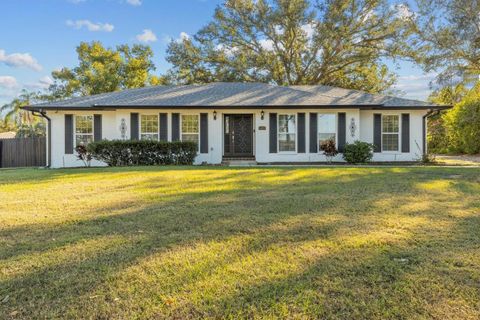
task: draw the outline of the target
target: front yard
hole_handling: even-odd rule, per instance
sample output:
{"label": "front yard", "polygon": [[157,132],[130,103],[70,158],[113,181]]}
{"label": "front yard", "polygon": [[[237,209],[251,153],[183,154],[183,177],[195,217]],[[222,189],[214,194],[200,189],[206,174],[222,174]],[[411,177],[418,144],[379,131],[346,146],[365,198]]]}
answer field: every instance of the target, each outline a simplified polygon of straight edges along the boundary
{"label": "front yard", "polygon": [[327,318],[331,319],[392,318],[478,319],[480,315],[480,169],[476,168],[233,168],[128,168],[53,170],[0,170],[0,319],[61,318],[127,319],[144,318]]}

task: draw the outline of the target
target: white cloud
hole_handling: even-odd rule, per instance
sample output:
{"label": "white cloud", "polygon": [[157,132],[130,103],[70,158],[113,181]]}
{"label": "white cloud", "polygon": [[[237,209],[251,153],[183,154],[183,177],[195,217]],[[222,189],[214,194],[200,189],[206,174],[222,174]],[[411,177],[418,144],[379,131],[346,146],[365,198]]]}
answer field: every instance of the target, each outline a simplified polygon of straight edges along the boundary
{"label": "white cloud", "polygon": [[272,40],[266,39],[259,40],[259,42],[260,45],[264,50],[271,51],[273,50],[274,44]]}
{"label": "white cloud", "polygon": [[430,85],[437,75],[436,73],[426,73],[428,74],[412,75],[402,76],[398,77],[398,83],[394,87],[394,89],[402,91],[406,95],[403,97],[413,99],[426,100],[432,91],[432,89]]}
{"label": "white cloud", "polygon": [[180,36],[178,40],[186,40],[190,39],[190,37],[186,32],[182,32],[181,31]]}
{"label": "white cloud", "polygon": [[310,23],[303,25],[301,28],[306,35],[308,39],[311,39],[313,37],[315,30],[315,24],[311,23]]}
{"label": "white cloud", "polygon": [[190,35],[188,33],[184,32],[180,32],[179,37],[175,39],[168,35],[163,36],[162,39],[164,43],[168,44],[172,41],[178,42],[179,43],[185,40],[189,40],[190,39]]}
{"label": "white cloud", "polygon": [[76,29],[80,29],[84,27],[88,29],[87,30],[95,32],[100,31],[109,32],[113,31],[114,27],[112,24],[106,23],[94,23],[88,20],[78,20],[74,21],[70,20],[67,20],[66,23],[67,25]]}
{"label": "white cloud", "polygon": [[397,4],[399,5],[395,5],[394,9],[395,9],[397,17],[403,20],[407,20],[411,18],[415,18],[416,14],[412,11],[408,5],[404,4]]}
{"label": "white cloud", "polygon": [[228,47],[222,44],[218,44],[216,47],[216,50],[221,51],[222,51],[229,57],[233,57],[235,53],[239,50],[238,47]]}
{"label": "white cloud", "polygon": [[0,88],[11,89],[18,87],[18,85],[17,81],[14,77],[10,76],[0,76]]}
{"label": "white cloud", "polygon": [[7,55],[4,49],[0,49],[0,61],[7,65],[11,67],[26,67],[36,71],[42,70],[42,66],[38,63],[36,59],[32,57],[29,53],[15,53]]}
{"label": "white cloud", "polygon": [[126,0],[127,3],[133,6],[140,6],[142,4],[141,0]]}
{"label": "white cloud", "polygon": [[54,83],[53,79],[52,78],[48,76],[43,76],[45,77],[40,78],[37,82],[28,84],[25,85],[25,87],[31,90],[44,89],[48,89],[48,87]]}
{"label": "white cloud", "polygon": [[155,34],[152,30],[148,29],[144,29],[142,33],[136,36],[136,38],[138,41],[147,43],[150,42],[156,42],[157,40],[157,38]]}

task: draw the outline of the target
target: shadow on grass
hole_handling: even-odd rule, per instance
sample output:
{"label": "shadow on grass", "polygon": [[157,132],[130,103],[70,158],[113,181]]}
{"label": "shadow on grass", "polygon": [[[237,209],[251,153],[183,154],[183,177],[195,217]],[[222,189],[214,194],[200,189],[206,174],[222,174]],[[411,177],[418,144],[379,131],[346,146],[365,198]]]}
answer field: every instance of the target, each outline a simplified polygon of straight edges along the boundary
{"label": "shadow on grass", "polygon": [[[0,297],[9,295],[9,303],[4,312],[18,310],[23,317],[60,317],[65,315],[109,318],[134,316],[211,317],[235,316],[239,317],[301,315],[313,317],[375,317],[381,315],[396,317],[430,314],[424,300],[414,301],[408,296],[419,290],[413,280],[416,272],[425,277],[425,269],[433,268],[432,259],[461,250],[473,250],[479,246],[479,218],[470,216],[452,219],[447,202],[457,202],[458,194],[439,196],[418,188],[418,184],[432,184],[441,179],[448,179],[449,171],[370,169],[337,171],[329,169],[263,169],[215,170],[193,169],[208,174],[208,178],[185,179],[177,168],[166,171],[180,176],[162,180],[154,177],[119,187],[145,190],[143,198],[128,203],[127,212],[54,225],[23,225],[0,230],[0,238],[16,243],[14,247],[0,248],[1,265],[18,264],[17,270],[3,272],[0,282]],[[263,278],[251,284],[245,274],[237,278],[225,277],[226,291],[210,296],[197,293],[197,300],[188,298],[195,287],[214,278],[224,276],[225,268],[274,249],[289,248],[300,254],[308,252],[304,244],[312,245],[312,257],[305,257],[292,272],[282,269],[279,277]],[[153,258],[163,257],[163,264],[173,254],[189,249],[193,252],[179,260],[178,266],[162,271],[170,277],[156,276],[167,282],[163,288],[154,277],[151,293],[148,288],[150,282],[121,274]],[[464,180],[451,182],[455,190],[466,195],[459,207],[470,210],[477,205],[470,195],[476,188],[464,187],[475,181],[475,174],[467,172]],[[57,257],[64,250],[97,239],[103,243],[100,250],[94,247],[77,256]],[[434,197],[422,210],[404,208],[400,213],[394,211],[420,194]],[[388,227],[397,217],[406,221],[412,216],[426,219],[407,227],[407,232],[398,234],[398,226]],[[195,248],[209,245],[224,244],[216,255],[207,251],[195,259]],[[165,195],[169,186],[178,183],[178,179],[187,181],[180,194]],[[107,173],[151,173],[156,169],[107,169]],[[115,211],[126,208],[121,202],[108,207],[97,208],[98,212]],[[171,305],[165,304],[158,294],[176,297],[179,303]],[[47,254],[50,260],[37,265],[29,260]],[[128,277],[122,284],[132,282],[127,288],[116,288],[118,277]],[[66,171],[55,176],[81,175],[81,171]],[[102,298],[95,306],[90,299],[101,292]],[[201,267],[191,270],[187,266],[191,259]],[[125,295],[124,301],[118,302],[115,293]],[[434,208],[440,201],[446,206],[440,210]],[[280,260],[262,263],[281,264]],[[382,200],[388,202],[387,208],[381,205]],[[207,191],[202,190],[206,183],[210,185]]]}

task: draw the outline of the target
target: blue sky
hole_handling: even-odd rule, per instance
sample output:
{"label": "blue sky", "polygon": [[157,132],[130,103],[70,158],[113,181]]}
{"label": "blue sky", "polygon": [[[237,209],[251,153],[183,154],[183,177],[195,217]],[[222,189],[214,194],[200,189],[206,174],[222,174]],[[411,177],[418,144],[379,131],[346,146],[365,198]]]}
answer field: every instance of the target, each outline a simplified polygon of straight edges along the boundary
{"label": "blue sky", "polygon": [[[179,38],[183,34],[193,34],[210,21],[215,8],[223,0],[0,0],[0,11],[3,15],[0,19],[0,105],[9,101],[23,89],[36,90],[47,87],[51,80],[49,76],[51,71],[65,66],[72,67],[78,63],[75,48],[81,41],[99,40],[107,46],[115,46],[121,44],[146,43],[151,46],[155,54],[154,61],[157,67],[157,72],[162,73],[170,67],[165,60],[165,51],[169,40]],[[398,89],[405,93],[401,96],[418,99],[425,99],[429,93],[428,85],[433,75],[426,75],[418,68],[408,63],[401,62],[398,68],[391,67],[399,76]]]}

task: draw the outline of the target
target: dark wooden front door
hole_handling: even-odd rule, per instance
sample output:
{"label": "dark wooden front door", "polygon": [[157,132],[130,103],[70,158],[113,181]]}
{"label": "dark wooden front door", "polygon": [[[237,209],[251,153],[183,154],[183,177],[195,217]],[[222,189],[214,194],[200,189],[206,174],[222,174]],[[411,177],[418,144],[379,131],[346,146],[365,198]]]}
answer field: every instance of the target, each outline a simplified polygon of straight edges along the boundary
{"label": "dark wooden front door", "polygon": [[249,114],[231,114],[227,115],[224,115],[224,155],[231,157],[244,157],[253,156],[253,115]]}

